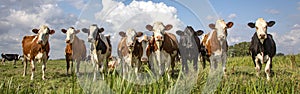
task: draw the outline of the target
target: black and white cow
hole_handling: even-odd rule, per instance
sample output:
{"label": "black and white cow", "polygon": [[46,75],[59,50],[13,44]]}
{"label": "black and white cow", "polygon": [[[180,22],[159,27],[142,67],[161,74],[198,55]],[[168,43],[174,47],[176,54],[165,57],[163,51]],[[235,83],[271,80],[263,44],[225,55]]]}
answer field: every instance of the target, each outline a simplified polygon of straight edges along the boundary
{"label": "black and white cow", "polygon": [[16,61],[20,59],[19,55],[17,54],[6,54],[2,53],[1,55],[2,59],[2,64],[4,64],[6,60],[10,61],[14,61],[14,65],[16,65]]}
{"label": "black and white cow", "polygon": [[267,27],[272,27],[275,23],[275,21],[271,21],[267,22],[262,18],[258,18],[258,20],[254,23],[250,22],[249,24],[248,22],[248,26],[252,28],[256,28],[256,31],[252,37],[251,44],[249,49],[251,53],[254,64],[257,71],[257,76],[259,76],[261,67],[263,63],[266,63],[265,72],[267,76],[267,79],[270,80],[270,77],[272,65],[272,58],[275,56],[276,52],[276,45],[273,39],[272,35],[267,33]]}
{"label": "black and white cow", "polygon": [[[101,74],[102,73],[104,73],[108,66],[108,63],[111,58],[111,50],[112,48],[110,40],[110,36],[103,36],[105,35],[101,32],[104,32],[104,28],[99,28],[96,24],[92,24],[89,29],[85,28],[84,28],[81,30],[85,33],[88,33],[88,41],[91,45],[90,49],[91,55],[90,53],[92,64],[93,62],[94,68],[94,76],[93,80],[95,81],[96,79],[96,75],[100,67]],[[104,76],[101,77],[104,79]]]}
{"label": "black and white cow", "polygon": [[187,26],[184,31],[179,30],[175,32],[177,33],[176,34],[180,36],[179,46],[179,50],[181,55],[182,61],[182,71],[188,72],[188,66],[187,61],[193,62],[194,70],[196,70],[197,72],[198,66],[198,56],[200,52],[201,47],[200,44],[200,39],[197,37],[203,34],[203,32],[202,30],[198,30],[196,33],[195,31],[191,26]]}

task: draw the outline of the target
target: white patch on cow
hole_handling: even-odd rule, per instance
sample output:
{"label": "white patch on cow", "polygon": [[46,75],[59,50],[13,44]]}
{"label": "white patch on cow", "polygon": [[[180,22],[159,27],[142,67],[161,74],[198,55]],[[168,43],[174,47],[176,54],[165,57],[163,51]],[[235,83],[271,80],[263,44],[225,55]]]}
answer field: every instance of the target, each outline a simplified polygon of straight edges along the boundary
{"label": "white patch on cow", "polygon": [[68,41],[69,39],[70,43],[73,43],[75,34],[75,29],[71,28],[69,28],[66,33],[66,39],[64,40]]}
{"label": "white patch on cow", "polygon": [[35,59],[42,59],[45,53],[43,53],[39,52],[35,57]]}
{"label": "white patch on cow", "polygon": [[219,40],[221,39],[226,40],[225,29],[226,31],[226,24],[224,20],[217,20],[215,26],[217,32],[217,36]]}
{"label": "white patch on cow", "polygon": [[215,57],[216,56],[222,55],[222,50],[218,49],[217,51],[213,52]]}
{"label": "white patch on cow", "polygon": [[[263,40],[267,37],[267,33],[266,35],[267,31],[266,32],[267,28],[267,24],[266,21],[262,18],[258,18],[258,19],[255,24],[257,31],[256,30],[258,38],[261,39],[263,39],[261,40],[262,43],[264,42],[262,40]],[[265,35],[265,38],[263,38],[259,35]]]}
{"label": "white patch on cow", "polygon": [[260,53],[256,55],[256,58],[259,60],[263,60],[263,57]]}

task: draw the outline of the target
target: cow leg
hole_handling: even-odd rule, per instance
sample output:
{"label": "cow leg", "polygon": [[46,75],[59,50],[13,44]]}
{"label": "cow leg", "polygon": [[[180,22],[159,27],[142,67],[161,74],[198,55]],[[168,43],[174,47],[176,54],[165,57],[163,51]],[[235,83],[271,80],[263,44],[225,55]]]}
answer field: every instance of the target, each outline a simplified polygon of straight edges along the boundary
{"label": "cow leg", "polygon": [[188,73],[187,59],[184,57],[182,57],[182,72],[187,73]]}
{"label": "cow leg", "polygon": [[227,55],[226,54],[228,53],[224,52],[222,58],[222,65],[223,71],[225,78],[227,76],[226,73],[226,69]]}
{"label": "cow leg", "polygon": [[47,59],[42,60],[43,64],[42,65],[42,79],[45,80],[46,80],[45,73],[46,67],[46,63]]}
{"label": "cow leg", "polygon": [[27,69],[27,63],[28,61],[25,57],[24,59],[24,63],[23,61],[24,68],[23,73],[23,77],[25,77]]}
{"label": "cow leg", "polygon": [[257,58],[255,58],[255,63],[256,67],[255,68],[257,72],[256,74],[259,78],[260,74],[260,71],[261,67],[260,60]]}
{"label": "cow leg", "polygon": [[171,65],[172,71],[171,75],[174,76],[175,68],[174,70],[175,66],[175,57],[173,56],[171,56],[171,63],[170,61]]}
{"label": "cow leg", "polygon": [[4,62],[5,62],[5,58],[2,58],[2,64],[5,65]]}
{"label": "cow leg", "polygon": [[267,76],[267,80],[270,80],[271,68],[272,58],[269,58],[267,61],[267,63],[265,68],[265,72]]}
{"label": "cow leg", "polygon": [[16,67],[16,60],[14,60],[14,65],[13,63],[15,69]]}
{"label": "cow leg", "polygon": [[32,81],[34,77],[35,67],[35,60],[31,60],[31,79]]}
{"label": "cow leg", "polygon": [[198,70],[198,57],[197,59],[198,55],[197,57],[193,57],[193,63],[194,71],[197,72]]}
{"label": "cow leg", "polygon": [[66,75],[68,75],[68,73],[70,66],[70,61],[67,55],[65,55],[66,59],[66,66],[67,64],[66,69],[67,67],[66,71]]}
{"label": "cow leg", "polygon": [[94,69],[94,74],[93,81],[96,81],[97,72],[99,71],[99,64],[95,62],[94,61],[93,59],[92,61]]}
{"label": "cow leg", "polygon": [[79,60],[75,60],[76,64],[76,70],[75,71],[77,76],[79,76],[80,63],[80,61]]}

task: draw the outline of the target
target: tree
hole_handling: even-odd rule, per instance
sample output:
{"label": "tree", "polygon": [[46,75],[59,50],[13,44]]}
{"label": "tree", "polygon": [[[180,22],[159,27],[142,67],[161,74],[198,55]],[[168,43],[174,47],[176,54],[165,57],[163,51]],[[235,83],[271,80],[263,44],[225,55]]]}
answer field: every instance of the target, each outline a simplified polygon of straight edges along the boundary
{"label": "tree", "polygon": [[250,54],[249,50],[250,44],[250,42],[240,42],[242,43],[238,43],[231,46],[229,46],[228,55],[228,56],[232,57],[239,56],[249,56]]}

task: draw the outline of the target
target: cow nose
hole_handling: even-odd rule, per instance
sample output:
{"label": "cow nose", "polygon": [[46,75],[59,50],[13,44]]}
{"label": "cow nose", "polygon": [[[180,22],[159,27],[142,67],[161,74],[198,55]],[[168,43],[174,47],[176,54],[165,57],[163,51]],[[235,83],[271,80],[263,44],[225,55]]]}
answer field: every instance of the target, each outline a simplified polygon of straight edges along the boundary
{"label": "cow nose", "polygon": [[265,34],[260,34],[261,38],[265,38]]}
{"label": "cow nose", "polygon": [[70,43],[70,40],[66,40],[66,43]]}
{"label": "cow nose", "polygon": [[88,42],[92,42],[92,38],[88,38]]}
{"label": "cow nose", "polygon": [[38,44],[41,44],[42,42],[42,40],[40,40],[39,39]]}
{"label": "cow nose", "polygon": [[148,58],[146,57],[142,57],[141,60],[142,62],[147,61],[148,61]]}
{"label": "cow nose", "polygon": [[157,36],[157,40],[163,40],[162,36]]}
{"label": "cow nose", "polygon": [[133,47],[134,45],[134,43],[130,43],[129,47]]}

